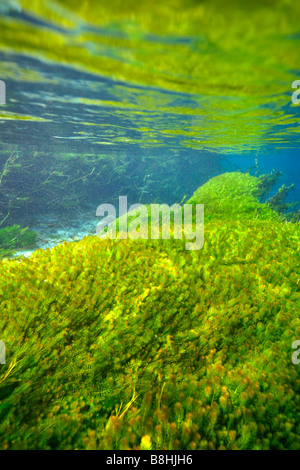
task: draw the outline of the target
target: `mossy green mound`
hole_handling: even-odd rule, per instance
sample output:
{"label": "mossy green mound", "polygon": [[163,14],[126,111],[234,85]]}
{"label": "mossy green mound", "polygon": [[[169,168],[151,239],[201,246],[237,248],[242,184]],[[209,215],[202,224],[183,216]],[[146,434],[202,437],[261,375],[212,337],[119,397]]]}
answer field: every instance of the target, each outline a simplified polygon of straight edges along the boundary
{"label": "mossy green mound", "polygon": [[[5,341],[7,360],[0,368],[0,444],[3,449],[300,449],[300,365],[292,362],[292,343],[300,338],[299,297],[299,223],[282,223],[274,212],[262,204],[257,217],[259,179],[238,173],[216,177],[197,191],[190,202],[205,203],[205,244],[200,251],[186,251],[184,240],[101,240],[96,236],[74,243],[64,243],[51,250],[38,250],[29,259],[6,260],[1,263],[0,291],[1,297],[1,340]],[[237,194],[230,194],[234,185]]]}
{"label": "mossy green mound", "polygon": [[221,220],[232,221],[233,219],[242,221],[251,219],[270,220],[279,220],[277,213],[266,204],[259,203],[259,197],[263,194],[265,189],[263,185],[264,177],[256,178],[247,174],[235,172],[233,173],[226,173],[221,176],[213,178],[195,192],[188,202],[191,203],[204,203],[206,216],[204,220]]}

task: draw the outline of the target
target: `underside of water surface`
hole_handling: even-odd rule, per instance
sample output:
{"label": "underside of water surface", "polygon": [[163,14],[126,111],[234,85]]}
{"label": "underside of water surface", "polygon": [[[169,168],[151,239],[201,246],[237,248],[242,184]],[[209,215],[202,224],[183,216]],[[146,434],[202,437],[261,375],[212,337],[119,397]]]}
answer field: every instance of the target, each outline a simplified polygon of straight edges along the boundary
{"label": "underside of water surface", "polygon": [[[164,0],[109,0],[78,2],[74,0],[1,0],[0,5],[0,449],[83,450],[283,450],[300,449],[300,302],[299,291],[300,111],[299,28],[300,4],[289,0]],[[153,209],[175,206],[178,213],[155,220]],[[99,215],[110,214],[110,222],[99,232]],[[126,210],[120,207],[126,197]],[[130,226],[136,234],[129,237]]]}

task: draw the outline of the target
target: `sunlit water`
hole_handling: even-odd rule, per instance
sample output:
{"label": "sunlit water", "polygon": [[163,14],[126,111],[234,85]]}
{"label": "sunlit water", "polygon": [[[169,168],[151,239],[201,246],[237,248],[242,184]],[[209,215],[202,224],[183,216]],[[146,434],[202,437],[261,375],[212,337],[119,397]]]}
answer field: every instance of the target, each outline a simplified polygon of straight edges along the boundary
{"label": "sunlit water", "polygon": [[[0,9],[0,78],[6,82],[6,104],[0,106],[0,143],[1,164],[0,209],[2,219],[9,213],[12,222],[40,230],[44,237],[42,244],[47,247],[56,242],[48,239],[51,231],[60,239],[81,237],[87,232],[93,233],[97,223],[94,212],[101,202],[116,202],[118,195],[128,195],[131,203],[157,201],[170,204],[181,200],[210,178],[225,171],[246,170],[257,165],[261,174],[275,169],[284,172],[273,191],[283,184],[296,186],[289,194],[289,201],[300,199],[300,178],[299,137],[300,107],[292,103],[292,82],[299,78],[298,56],[300,36],[297,19],[298,7],[291,2],[258,2],[249,10],[246,2],[228,2],[228,23],[221,21],[220,2],[166,2],[165,6],[146,2],[133,10],[134,2],[85,2],[83,7],[72,1],[28,2],[30,1],[2,1]],[[69,216],[59,221],[56,216],[70,206]],[[48,165],[52,158],[61,163],[56,172]],[[42,199],[51,182],[53,186],[49,197]],[[68,167],[71,158],[77,158],[78,166]],[[37,154],[35,168],[31,158]]]}

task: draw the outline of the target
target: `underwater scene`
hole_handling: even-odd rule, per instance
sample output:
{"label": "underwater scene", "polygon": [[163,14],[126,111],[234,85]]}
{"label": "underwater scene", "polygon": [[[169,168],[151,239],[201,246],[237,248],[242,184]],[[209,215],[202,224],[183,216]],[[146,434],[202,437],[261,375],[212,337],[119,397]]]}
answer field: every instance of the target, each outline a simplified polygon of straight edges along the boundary
{"label": "underwater scene", "polygon": [[300,85],[300,2],[285,0],[0,0],[0,450],[94,450],[119,452],[158,451],[181,451],[220,450],[300,450]]}

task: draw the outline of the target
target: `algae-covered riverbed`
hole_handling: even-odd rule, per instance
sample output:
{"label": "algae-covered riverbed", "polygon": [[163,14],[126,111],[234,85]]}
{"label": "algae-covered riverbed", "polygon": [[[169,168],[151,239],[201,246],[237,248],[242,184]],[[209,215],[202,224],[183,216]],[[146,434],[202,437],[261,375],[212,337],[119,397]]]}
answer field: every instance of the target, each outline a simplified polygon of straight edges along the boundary
{"label": "algae-covered riverbed", "polygon": [[[300,378],[299,215],[300,185],[299,133],[300,111],[299,28],[300,4],[289,0],[262,1],[230,0],[101,1],[47,0],[2,0],[0,6],[0,450],[96,450],[120,451],[281,450],[300,450]],[[177,210],[169,220],[162,216],[156,233],[154,216],[147,211],[156,204]],[[113,236],[99,235],[99,217],[109,213]],[[135,228],[135,237],[125,237],[119,226],[126,220],[122,229]],[[200,244],[192,244],[188,227],[199,235]],[[126,198],[126,210],[119,209]]]}

